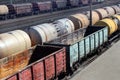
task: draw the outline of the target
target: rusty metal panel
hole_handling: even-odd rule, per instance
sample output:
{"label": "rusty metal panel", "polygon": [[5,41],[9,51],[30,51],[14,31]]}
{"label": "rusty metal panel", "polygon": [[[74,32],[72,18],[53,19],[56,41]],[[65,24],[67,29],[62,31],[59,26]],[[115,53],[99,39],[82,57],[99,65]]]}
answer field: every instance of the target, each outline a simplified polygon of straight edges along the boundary
{"label": "rusty metal panel", "polygon": [[33,79],[36,80],[44,80],[44,74],[45,76],[44,69],[44,65],[43,61],[41,61],[37,63],[33,65],[32,64],[33,74]]}
{"label": "rusty metal panel", "polygon": [[17,77],[17,75],[15,75],[13,76],[6,79],[7,80],[18,80]]}
{"label": "rusty metal panel", "polygon": [[55,59],[54,61],[54,56],[51,56],[46,59],[45,60],[45,68],[46,76],[46,80],[48,80],[55,77],[55,61],[54,63]]}
{"label": "rusty metal panel", "polygon": [[28,68],[24,70],[19,73],[18,72],[19,78],[19,80],[32,80],[32,77],[31,68]]}
{"label": "rusty metal panel", "polygon": [[64,50],[59,52],[55,54],[55,57],[56,61],[55,59],[56,63],[56,75],[58,75],[62,72],[66,72],[66,53],[65,48]]}

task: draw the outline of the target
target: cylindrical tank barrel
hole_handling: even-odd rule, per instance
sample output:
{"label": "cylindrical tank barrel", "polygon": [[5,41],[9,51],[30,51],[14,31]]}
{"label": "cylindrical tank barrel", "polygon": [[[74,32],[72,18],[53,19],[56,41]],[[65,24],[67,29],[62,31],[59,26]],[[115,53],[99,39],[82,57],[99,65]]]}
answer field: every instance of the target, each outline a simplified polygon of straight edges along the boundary
{"label": "cylindrical tank barrel", "polygon": [[39,44],[43,44],[41,43],[52,40],[56,38],[57,36],[58,35],[56,30],[53,24],[50,24],[46,23],[44,24],[43,24],[31,27],[30,29],[29,27],[28,33],[30,36],[32,42],[32,46]]}
{"label": "cylindrical tank barrel", "polygon": [[[92,12],[92,25],[93,25],[98,21],[100,20],[99,15],[97,12],[93,11]],[[86,15],[87,15],[90,20],[90,11],[87,11]]]}
{"label": "cylindrical tank barrel", "polygon": [[115,14],[115,10],[111,7],[104,7],[104,9],[108,12],[108,16],[111,16]]}
{"label": "cylindrical tank barrel", "polygon": [[120,15],[116,15],[118,14],[114,15],[111,17],[117,18],[116,22],[118,26],[119,31],[120,29]]}
{"label": "cylindrical tank barrel", "polygon": [[20,50],[24,50],[30,48],[31,44],[31,41],[28,35],[24,32],[20,30],[16,30],[16,31],[7,32],[10,34],[14,36],[14,38],[15,36],[18,41],[20,45],[21,46],[23,47],[18,47],[22,49]]}
{"label": "cylindrical tank barrel", "polygon": [[28,29],[28,33],[30,36],[32,42],[32,46],[36,45],[37,44],[42,44],[42,43],[47,41],[46,37],[47,39],[47,37],[45,33],[44,33],[42,29],[37,26],[34,26]]}
{"label": "cylindrical tank barrel", "polygon": [[16,31],[12,31],[7,33],[0,34],[0,58],[3,58],[9,56],[13,54],[19,53],[28,49],[31,47],[31,41],[28,35],[26,35],[28,34],[23,31],[19,30],[14,30]]}
{"label": "cylindrical tank barrel", "polygon": [[108,16],[108,14],[106,10],[102,8],[100,8],[93,11],[96,11],[99,15],[100,19],[102,19]]}
{"label": "cylindrical tank barrel", "polygon": [[74,31],[75,29],[74,30],[74,25],[72,21],[66,18],[57,20],[56,21],[52,23],[54,24],[58,34],[58,36],[62,36],[61,35],[70,33]]}
{"label": "cylindrical tank barrel", "polygon": [[88,17],[84,14],[74,14],[76,15],[72,15],[68,17],[74,24],[75,26],[75,30],[79,29],[80,28],[84,28],[88,27],[89,23]]}
{"label": "cylindrical tank barrel", "polygon": [[120,7],[116,5],[115,5],[111,7],[115,10],[115,14],[120,13]]}
{"label": "cylindrical tank barrel", "polygon": [[107,26],[109,30],[109,35],[110,35],[115,32],[118,28],[118,27],[115,21],[110,18],[106,18],[106,19],[101,20],[96,23],[95,25],[100,26]]}
{"label": "cylindrical tank barrel", "polygon": [[120,15],[118,14],[112,16],[115,17],[120,20]]}
{"label": "cylindrical tank barrel", "polygon": [[47,36],[47,41],[49,41],[55,39],[57,36],[58,35],[56,30],[53,24],[41,24],[43,25],[40,25],[44,27],[40,27],[45,33]]}
{"label": "cylindrical tank barrel", "polygon": [[0,15],[8,14],[9,11],[7,6],[5,5],[0,5]]}

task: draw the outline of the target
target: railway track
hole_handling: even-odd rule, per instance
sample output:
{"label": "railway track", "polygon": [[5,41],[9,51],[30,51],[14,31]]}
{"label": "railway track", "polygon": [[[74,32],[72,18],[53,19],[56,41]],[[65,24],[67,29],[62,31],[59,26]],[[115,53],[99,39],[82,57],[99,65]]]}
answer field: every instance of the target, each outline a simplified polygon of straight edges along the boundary
{"label": "railway track", "polygon": [[[24,28],[39,24],[46,22],[50,22],[54,20],[66,17],[69,15],[74,14],[80,12],[86,11],[89,10],[89,6],[82,6],[84,7],[70,9],[66,10],[65,10],[54,12],[44,14],[29,16],[30,17],[25,17],[13,19],[8,20],[4,21],[0,21],[0,33],[1,33],[17,29],[26,29]],[[108,6],[116,4],[120,3],[119,2],[119,0],[113,1],[110,0],[110,1],[105,2],[101,4],[99,4],[93,5],[93,9],[100,8],[101,7]]]}

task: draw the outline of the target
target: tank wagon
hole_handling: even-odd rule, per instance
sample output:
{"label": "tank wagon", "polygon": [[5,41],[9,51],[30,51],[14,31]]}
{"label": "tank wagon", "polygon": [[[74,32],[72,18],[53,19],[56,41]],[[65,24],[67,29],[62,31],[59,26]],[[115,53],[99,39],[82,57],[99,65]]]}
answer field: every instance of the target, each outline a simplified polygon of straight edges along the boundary
{"label": "tank wagon", "polygon": [[19,71],[17,70],[21,69],[28,64],[27,60],[29,60],[30,56],[29,56],[30,54],[28,50],[26,49],[29,49],[31,46],[31,41],[29,35],[25,32],[21,30],[14,30],[16,31],[11,31],[6,33],[0,34],[0,79],[7,76],[12,74],[14,72]]}
{"label": "tank wagon", "polygon": [[[27,3],[18,4],[14,4],[0,5],[0,17],[1,19],[5,19],[19,17],[27,15],[39,14],[40,13],[54,11],[64,9],[75,7],[77,7],[81,6],[85,4],[87,5],[89,1],[90,0],[53,0],[51,1],[43,1],[39,2]],[[98,0],[94,0],[93,4],[94,3],[99,3],[105,1],[103,0],[104,1],[100,0],[102,1]]]}
{"label": "tank wagon", "polygon": [[106,18],[97,22],[97,23],[94,24],[98,26],[104,26],[102,25],[108,26],[109,32],[108,31],[109,35],[111,35],[118,30],[119,30],[120,26],[120,15],[115,15],[109,18]]}
{"label": "tank wagon", "polygon": [[28,15],[28,14],[32,14],[33,8],[32,10],[33,6],[31,3],[25,3],[23,4],[17,4],[7,5],[7,6],[9,10],[9,17],[13,17],[13,18],[17,16]]}
{"label": "tank wagon", "polygon": [[[2,78],[12,74],[16,72],[26,66],[27,66],[28,63],[31,58],[32,53],[31,46],[33,47],[33,46],[38,44],[43,45],[44,42],[46,45],[63,47],[65,48],[67,60],[68,62],[69,60],[71,61],[66,63],[66,69],[67,73],[69,73],[68,71],[72,72],[73,70],[77,69],[77,67],[82,58],[87,57],[87,56],[95,51],[99,51],[104,44],[110,40],[108,39],[111,35],[112,37],[114,33],[119,30],[120,15],[114,15],[105,19],[101,20],[100,19],[101,16],[97,15],[98,17],[99,21],[94,22],[96,26],[100,26],[98,27],[88,27],[89,23],[89,17],[85,14],[80,13],[69,16],[68,18],[66,18],[54,21],[53,23],[47,23],[30,27],[26,32],[17,30],[1,34],[0,35],[1,53],[0,66],[0,78]],[[52,78],[58,76],[55,71],[55,74],[55,75],[50,78]],[[95,12],[94,10],[93,12],[97,14],[96,10]],[[30,72],[31,76],[33,76],[32,72],[31,74]],[[101,27],[103,26],[108,26],[106,27]],[[94,18],[96,15],[93,15]],[[45,72],[44,79],[46,74]],[[9,40],[10,42],[10,43],[8,42]],[[54,69],[55,70],[56,72],[56,69]],[[62,73],[61,71],[60,74]],[[75,23],[74,21],[75,19]]]}
{"label": "tank wagon", "polygon": [[12,31],[7,33],[0,34],[0,42],[1,46],[0,50],[1,48],[0,52],[1,54],[0,55],[0,59],[8,56],[12,54],[19,53],[25,50],[30,48],[31,46],[31,40],[27,33],[21,30],[14,30],[16,31]]}
{"label": "tank wagon", "polygon": [[72,21],[66,18],[62,19],[56,21],[52,23],[47,23],[39,25],[33,26],[28,29],[28,34],[29,34],[32,41],[32,44],[33,46],[37,44],[42,44],[44,42],[52,40],[59,36],[63,35],[64,34],[73,33],[71,32],[75,31],[75,27]]}
{"label": "tank wagon", "polygon": [[44,42],[52,40],[56,38],[57,37],[62,36],[60,35],[71,33],[80,28],[87,28],[89,24],[89,21],[87,16],[83,14],[74,14],[76,15],[72,15],[68,18],[61,19],[57,20],[54,22],[49,24],[49,23],[38,25],[31,27],[28,29],[28,34],[29,34],[32,41],[32,45],[41,44]]}

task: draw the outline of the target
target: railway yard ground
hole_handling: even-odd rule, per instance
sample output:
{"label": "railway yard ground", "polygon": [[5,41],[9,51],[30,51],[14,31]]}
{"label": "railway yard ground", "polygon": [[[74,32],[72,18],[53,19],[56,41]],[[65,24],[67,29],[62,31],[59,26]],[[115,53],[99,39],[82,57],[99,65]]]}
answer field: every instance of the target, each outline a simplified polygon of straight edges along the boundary
{"label": "railway yard ground", "polygon": [[[66,7],[62,8],[57,8],[52,5],[51,9],[45,12],[40,11],[36,14],[37,10],[35,11],[32,10],[34,8],[31,8],[32,13],[31,14],[23,13],[17,16],[17,12],[13,13],[9,12],[12,8],[8,9],[8,14],[3,14],[0,16],[4,19],[0,19],[0,80],[120,80],[120,50],[119,52],[120,46],[120,0],[102,0],[105,2],[98,2],[91,5],[90,4],[92,0],[86,5],[68,6],[69,0],[66,2]],[[0,11],[6,6],[2,4],[2,9],[0,5]],[[58,7],[57,1],[56,4]],[[50,3],[53,4],[55,2]],[[100,0],[95,0],[98,1]],[[80,5],[80,0],[79,3]],[[22,6],[23,8],[23,3]],[[24,4],[27,5],[29,4]],[[91,7],[91,12],[90,10]]]}
{"label": "railway yard ground", "polygon": [[119,80],[120,78],[120,50],[119,52],[120,48],[120,41],[117,42],[111,47],[106,51],[99,57],[86,67],[75,75],[76,76],[74,76],[69,80]]}

